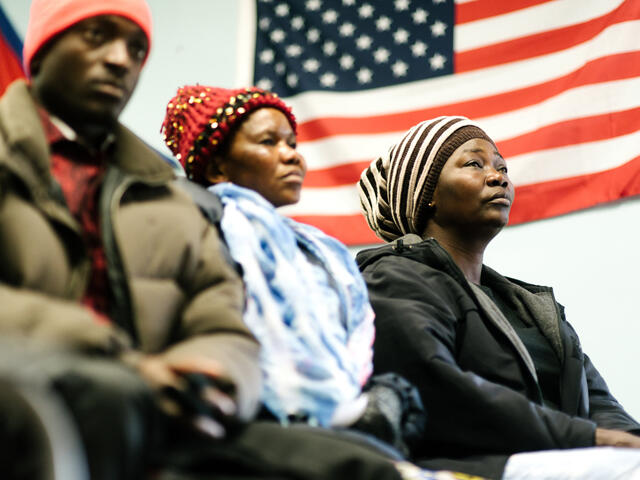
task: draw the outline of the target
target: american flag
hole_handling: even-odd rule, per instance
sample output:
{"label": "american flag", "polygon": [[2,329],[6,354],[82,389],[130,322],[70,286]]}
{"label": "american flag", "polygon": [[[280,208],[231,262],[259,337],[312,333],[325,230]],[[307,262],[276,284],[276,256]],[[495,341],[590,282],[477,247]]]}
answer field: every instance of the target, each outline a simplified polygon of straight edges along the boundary
{"label": "american flag", "polygon": [[25,77],[21,65],[22,59],[22,42],[10,23],[1,6],[0,7],[0,95],[2,95],[9,84],[14,80],[18,78]]}
{"label": "american flag", "polygon": [[310,166],[300,202],[284,211],[295,219],[315,225],[352,246],[376,241],[361,213],[355,185],[363,168],[389,148],[409,128],[420,121],[442,115],[464,115],[478,122],[495,141],[506,160],[517,192],[509,223],[514,224],[563,214],[640,193],[640,1],[636,0],[342,0],[243,0],[240,12],[238,82],[257,85],[277,91],[292,107],[299,121],[299,148]]}

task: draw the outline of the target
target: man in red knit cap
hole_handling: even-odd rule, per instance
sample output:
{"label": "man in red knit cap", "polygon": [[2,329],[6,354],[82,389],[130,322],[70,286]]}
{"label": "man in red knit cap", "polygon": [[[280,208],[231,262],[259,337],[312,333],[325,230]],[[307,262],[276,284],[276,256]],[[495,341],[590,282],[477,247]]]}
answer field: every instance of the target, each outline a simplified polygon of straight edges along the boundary
{"label": "man in red knit cap", "polygon": [[[186,194],[175,185],[173,169],[117,120],[132,94],[149,51],[152,35],[150,8],[144,0],[33,0],[24,45],[24,65],[29,81],[16,81],[0,100],[0,330],[3,336],[42,345],[57,352],[49,355],[24,353],[25,361],[2,362],[5,376],[27,377],[62,398],[75,421],[93,479],[142,479],[150,464],[145,455],[154,452],[168,426],[217,438],[225,436],[233,418],[247,419],[254,414],[260,390],[260,375],[257,360],[258,344],[242,323],[243,292],[240,279],[220,254],[219,238]],[[13,467],[37,461],[21,452]]]}

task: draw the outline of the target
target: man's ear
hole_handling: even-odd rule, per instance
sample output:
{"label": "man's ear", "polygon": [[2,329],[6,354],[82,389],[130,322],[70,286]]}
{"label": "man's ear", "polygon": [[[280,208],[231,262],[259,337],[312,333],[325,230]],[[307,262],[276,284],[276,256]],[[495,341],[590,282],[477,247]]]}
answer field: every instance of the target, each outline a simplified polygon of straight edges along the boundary
{"label": "man's ear", "polygon": [[43,45],[39,48],[37,52],[33,55],[29,68],[31,75],[31,79],[39,73],[41,65],[45,56],[46,56],[51,49],[54,44],[61,35],[65,33],[64,30],[62,33],[58,34],[49,40]]}
{"label": "man's ear", "polygon": [[223,168],[221,168],[222,163],[222,157],[215,155],[211,159],[207,164],[205,174],[206,178],[211,184],[215,184],[229,181],[229,180],[225,173]]}
{"label": "man's ear", "polygon": [[32,78],[38,75],[42,61],[43,55],[38,52],[33,58],[31,61],[29,71],[30,69],[30,74],[31,78]]}

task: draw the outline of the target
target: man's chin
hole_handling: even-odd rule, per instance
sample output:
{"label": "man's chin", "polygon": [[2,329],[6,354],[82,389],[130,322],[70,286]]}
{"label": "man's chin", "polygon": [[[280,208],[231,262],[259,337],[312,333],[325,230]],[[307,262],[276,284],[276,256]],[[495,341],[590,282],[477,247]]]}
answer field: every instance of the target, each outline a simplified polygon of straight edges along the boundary
{"label": "man's chin", "polygon": [[90,106],[82,110],[77,111],[73,116],[73,122],[79,127],[94,127],[112,128],[117,122],[122,108],[106,108],[101,105],[99,106]]}

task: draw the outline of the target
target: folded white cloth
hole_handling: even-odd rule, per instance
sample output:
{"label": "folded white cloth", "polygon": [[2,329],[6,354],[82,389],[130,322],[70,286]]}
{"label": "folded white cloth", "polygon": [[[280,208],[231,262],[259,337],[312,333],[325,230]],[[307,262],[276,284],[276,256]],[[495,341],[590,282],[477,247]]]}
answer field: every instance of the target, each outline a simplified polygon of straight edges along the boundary
{"label": "folded white cloth", "polygon": [[506,466],[503,480],[539,480],[543,479],[568,480],[640,480],[640,449],[608,447],[593,447],[589,448],[558,450],[552,450],[515,454],[510,457]]}

